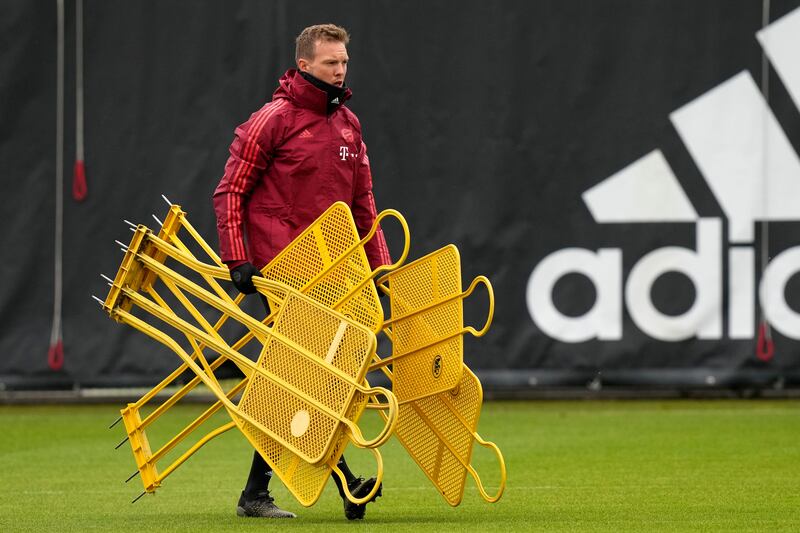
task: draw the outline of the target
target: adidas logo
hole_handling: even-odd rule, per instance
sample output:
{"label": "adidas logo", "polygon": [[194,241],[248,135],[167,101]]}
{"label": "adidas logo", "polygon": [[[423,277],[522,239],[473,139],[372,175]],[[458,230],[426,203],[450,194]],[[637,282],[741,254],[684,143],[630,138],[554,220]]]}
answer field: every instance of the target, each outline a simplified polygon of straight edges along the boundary
{"label": "adidas logo", "polygon": [[[691,338],[720,340],[723,336],[723,286],[728,287],[727,336],[731,339],[754,339],[756,318],[756,296],[769,324],[786,337],[800,340],[800,314],[786,302],[786,283],[800,271],[800,246],[789,248],[772,257],[758,281],[756,277],[755,222],[800,220],[800,159],[749,72],[745,70],[671,113],[669,118],[727,218],[727,235],[723,235],[723,219],[699,215],[661,151],[656,149],[583,193],[582,198],[596,223],[686,222],[696,224],[696,248],[669,246],[650,251],[635,263],[624,281],[622,248],[565,248],[549,254],[536,265],[527,283],[526,298],[530,316],[543,333],[562,342],[615,341],[623,337],[623,304],[633,322],[645,334],[658,340],[674,342]],[[756,36],[796,106],[800,109],[800,64],[796,54],[800,47],[800,8],[760,30]],[[695,300],[689,309],[680,315],[666,315],[653,304],[651,292],[655,281],[668,272],[681,273],[694,284]],[[594,285],[596,297],[592,307],[581,316],[565,316],[553,302],[553,287],[562,277],[573,272],[585,276]]]}
{"label": "adidas logo", "polygon": [[332,100],[331,101],[332,104],[339,104],[339,98],[337,97]]}
{"label": "adidas logo", "polygon": [[304,139],[306,139],[313,138],[313,134],[307,129],[305,129],[300,133],[299,138]]}

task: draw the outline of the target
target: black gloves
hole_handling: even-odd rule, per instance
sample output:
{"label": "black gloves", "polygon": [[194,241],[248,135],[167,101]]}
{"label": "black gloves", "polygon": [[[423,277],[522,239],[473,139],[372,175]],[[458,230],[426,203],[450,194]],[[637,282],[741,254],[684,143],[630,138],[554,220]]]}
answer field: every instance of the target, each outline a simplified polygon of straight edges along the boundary
{"label": "black gloves", "polygon": [[251,294],[256,292],[256,288],[252,282],[252,276],[262,276],[261,272],[250,262],[246,262],[230,270],[231,279],[236,288],[243,294]]}

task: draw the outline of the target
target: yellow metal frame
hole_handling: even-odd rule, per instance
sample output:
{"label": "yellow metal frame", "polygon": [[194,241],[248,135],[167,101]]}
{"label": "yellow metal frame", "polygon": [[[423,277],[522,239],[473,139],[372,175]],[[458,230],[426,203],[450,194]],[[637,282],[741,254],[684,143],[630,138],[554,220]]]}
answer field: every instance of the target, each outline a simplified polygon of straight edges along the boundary
{"label": "yellow metal frame", "polygon": [[[505,489],[507,477],[506,466],[502,453],[495,443],[485,440],[476,432],[483,398],[482,388],[476,375],[464,366],[462,379],[453,390],[402,404],[395,434],[398,440],[451,507],[459,506],[463,498],[467,472],[473,477],[481,497],[489,503],[494,503],[500,499]],[[499,487],[494,495],[488,494],[478,473],[471,464],[472,451],[475,443],[493,451],[497,458],[500,471]],[[391,378],[391,372],[384,368],[384,372]]]}
{"label": "yellow metal frame", "polygon": [[[373,281],[380,276],[395,269],[405,261],[409,251],[410,239],[407,223],[400,213],[391,209],[383,211],[378,215],[371,229],[364,237],[360,238],[348,206],[342,202],[335,202],[267,265],[262,270],[262,274],[268,279],[281,282],[307,295],[325,306],[335,310],[378,333],[384,324],[383,310]],[[395,263],[377,268],[373,271],[370,267],[364,247],[375,235],[387,217],[395,218],[400,225],[404,238],[403,249],[399,258]]]}
{"label": "yellow metal frame", "polygon": [[[125,322],[167,345],[183,360],[181,366],[136,402],[121,411],[145,492],[154,492],[173,471],[210,440],[236,426],[267,461],[301,504],[308,506],[317,501],[330,475],[345,478],[335,465],[349,442],[370,450],[376,460],[378,481],[370,494],[358,499],[346,494],[354,503],[365,503],[375,495],[383,475],[382,458],[376,447],[384,443],[393,432],[451,506],[460,504],[467,472],[474,478],[485,501],[496,502],[505,490],[506,472],[503,456],[495,444],[483,440],[476,431],[483,393],[476,376],[463,365],[463,334],[481,337],[489,330],[494,312],[494,298],[490,280],[480,275],[462,292],[458,251],[452,244],[404,266],[410,243],[408,227],[401,214],[392,210],[382,212],[369,232],[360,238],[347,205],[336,202],[261,271],[266,279],[253,279],[258,291],[270,301],[272,313],[259,321],[238,309],[243,295],[231,298],[217,281],[230,276],[216,254],[189,223],[180,207],[173,204],[157,236],[143,226],[137,227],[104,305],[115,320]],[[260,399],[263,383],[334,418],[338,430],[330,432],[311,450],[294,447],[276,428],[260,425],[256,410],[241,409],[252,398]],[[204,383],[218,400],[158,450],[151,452],[145,429],[200,383]],[[298,391],[287,368],[268,368],[275,345],[322,371],[329,381],[346,385],[337,405],[324,405]],[[374,333],[381,331],[392,341],[392,355],[382,359],[376,355],[373,335],[361,367],[345,369],[326,366],[345,334],[359,324]],[[399,221],[405,240],[399,261],[371,271],[364,248],[387,216]],[[336,330],[324,354],[302,347],[281,332],[286,324],[308,330],[319,329],[319,319],[301,318],[308,311],[335,318]],[[496,452],[502,476],[497,494],[489,496],[469,459],[475,442]],[[160,473],[155,464],[223,407],[233,420],[207,433]],[[463,327],[463,302],[480,284],[485,286],[490,303],[487,318],[483,328]],[[366,407],[380,409],[386,423],[377,436],[366,440],[356,424]],[[188,369],[196,376],[143,419],[140,410]],[[213,372],[226,360],[234,361],[246,377],[225,392]],[[184,351],[173,338],[133,314],[139,308],[183,333],[191,346]],[[177,316],[153,287],[158,281],[165,285],[199,326],[194,326]],[[220,337],[219,329],[231,317],[249,330],[231,345]],[[391,379],[394,394],[365,382],[366,371],[380,369]],[[214,264],[199,261],[178,236],[183,228]],[[172,259],[207,282],[208,291],[164,264]],[[190,301],[186,293],[222,314],[213,326]],[[238,352],[254,339],[262,347],[256,363]],[[390,295],[391,319],[385,320],[376,288]],[[291,313],[292,301],[305,305],[305,311]],[[219,355],[211,362],[203,354],[208,349]]]}
{"label": "yellow metal frame", "polygon": [[[210,439],[234,426],[227,424],[209,433],[159,476],[154,463],[223,405],[241,426],[255,428],[265,435],[277,437],[233,405],[230,398],[247,385],[248,377],[226,394],[220,388],[212,370],[227,358],[236,362],[248,376],[269,377],[268,373],[234,350],[255,337],[262,341],[277,338],[276,333],[265,325],[275,314],[259,322],[241,312],[236,305],[241,299],[231,300],[215,279],[228,279],[227,269],[199,263],[177,237],[178,228],[184,227],[219,266],[219,259],[188,223],[179,207],[172,206],[157,238],[144,227],[137,228],[105,304],[113,318],[129,324],[169,346],[184,360],[184,364],[138,402],[123,409],[123,417],[146,492],[153,492],[165,477]],[[144,429],[199,382],[205,383],[219,399],[210,409],[154,454],[150,452]],[[396,412],[396,403],[391,393],[383,389],[361,386],[356,382],[363,379],[370,354],[374,353],[374,335],[370,349],[359,372],[350,381],[352,398],[359,394],[361,406],[342,408],[349,415],[360,416],[368,397],[377,394],[386,396],[389,413]],[[144,420],[139,417],[139,409],[187,368],[198,376]],[[349,328],[362,327],[338,313],[328,310],[289,288],[266,280],[256,280],[259,289],[278,305],[278,315],[285,300],[275,294],[290,295],[290,299],[306,299],[305,304],[335,315]],[[183,332],[193,347],[191,355],[179,347],[173,339],[129,313],[133,303]],[[303,455],[303,459],[313,463],[328,463],[319,492],[332,471],[341,477],[334,464],[347,444],[341,435],[337,438],[331,437],[315,457]],[[155,279],[161,279],[203,328],[196,328],[177,318],[152,288]],[[348,439],[360,446],[372,448],[381,444],[390,436],[393,424],[388,424],[378,436],[371,440],[365,440],[352,420],[337,413],[340,423],[348,429]],[[228,317],[233,317],[248,327],[251,331],[231,347],[220,341],[217,330]],[[217,297],[161,264],[168,257],[176,259],[202,276],[217,295]],[[180,292],[186,291],[224,314],[213,328]],[[201,352],[207,346],[222,355],[210,365]],[[299,495],[298,499],[305,505],[311,505],[313,499]],[[374,452],[381,470],[380,455]],[[351,500],[358,502],[369,498],[354,499],[350,494]],[[148,293],[147,299],[136,291]],[[287,454],[300,451],[287,449]],[[288,471],[276,468],[277,473]]]}
{"label": "yellow metal frame", "polygon": [[[393,383],[392,390],[401,404],[453,389],[461,379],[463,364],[463,336],[468,333],[475,337],[482,337],[490,328],[494,313],[494,295],[491,283],[484,275],[476,277],[465,292],[461,290],[460,254],[452,243],[389,273],[378,280],[382,290],[389,294],[391,307],[391,319],[384,321],[383,330],[392,343],[392,355],[373,363],[370,371],[392,365]],[[463,302],[480,285],[484,285],[488,298],[487,317],[483,326],[479,329],[463,325]]]}
{"label": "yellow metal frame", "polygon": [[[380,290],[390,295],[391,319],[385,321],[383,331],[392,342],[393,355],[372,363],[371,370],[380,368],[390,379],[400,406],[400,413],[395,433],[399,441],[451,506],[458,506],[462,500],[467,472],[474,478],[480,494],[488,503],[496,502],[503,494],[506,482],[506,468],[502,454],[496,444],[484,440],[476,433],[483,395],[479,380],[463,363],[463,335],[467,333],[479,338],[488,331],[494,316],[494,296],[491,282],[484,276],[475,277],[466,291],[461,290],[460,256],[455,245],[448,245],[383,276],[378,281]],[[477,472],[470,463],[474,442],[496,453],[500,470],[500,485],[495,495],[488,495]],[[487,320],[480,329],[463,326],[463,302],[480,285],[484,285],[488,298]]]}
{"label": "yellow metal frame", "polygon": [[[185,362],[136,402],[128,404],[121,413],[137,466],[136,474],[140,474],[146,493],[151,493],[161,486],[161,482],[211,439],[235,427],[235,423],[229,422],[209,432],[198,440],[186,451],[159,473],[157,464],[222,408],[222,402],[216,402],[155,452],[151,452],[145,429],[152,425],[171,408],[201,383],[201,378],[196,376],[160,404],[142,420],[140,412],[190,368]],[[186,246],[181,241],[178,234],[182,228],[197,242],[212,261],[222,267],[221,261],[186,218],[179,206],[171,205],[158,236],[191,255]],[[149,287],[153,280],[136,262],[130,261],[127,253],[109,292],[109,299],[119,295],[121,279],[128,278],[130,288],[138,289],[144,284]],[[143,226],[136,228],[129,248],[139,248],[148,230]],[[231,388],[227,395],[233,398],[246,384],[245,380]],[[228,359],[220,356],[209,365],[212,372]],[[238,350],[253,337],[249,333],[232,347]],[[214,328],[218,330],[228,318],[223,316]],[[123,302],[123,309],[130,309],[131,303]],[[232,301],[237,304],[243,299],[241,295]],[[218,294],[226,295],[225,291],[217,286]],[[210,285],[216,282],[212,279],[208,279]],[[204,346],[197,346],[201,351]]]}

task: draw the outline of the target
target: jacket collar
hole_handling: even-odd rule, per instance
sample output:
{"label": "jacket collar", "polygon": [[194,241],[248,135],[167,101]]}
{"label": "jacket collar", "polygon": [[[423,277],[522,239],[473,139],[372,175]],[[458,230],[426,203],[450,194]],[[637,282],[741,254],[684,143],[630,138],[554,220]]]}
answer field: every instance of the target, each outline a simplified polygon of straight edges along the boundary
{"label": "jacket collar", "polygon": [[[319,114],[324,115],[328,113],[328,93],[324,90],[317,87],[306,79],[295,69],[289,69],[280,79],[278,88],[273,95],[273,99],[278,98],[286,98],[292,100],[297,106],[311,110]],[[349,88],[345,88],[340,99],[340,106],[352,96],[352,92]]]}

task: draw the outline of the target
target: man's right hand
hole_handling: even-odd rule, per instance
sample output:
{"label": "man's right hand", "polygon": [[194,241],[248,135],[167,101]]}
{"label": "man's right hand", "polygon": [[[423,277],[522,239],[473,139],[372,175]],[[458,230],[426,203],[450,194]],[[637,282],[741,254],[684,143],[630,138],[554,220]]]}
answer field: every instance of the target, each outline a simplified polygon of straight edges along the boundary
{"label": "man's right hand", "polygon": [[256,289],[252,281],[252,276],[262,276],[261,272],[250,262],[245,262],[230,270],[231,279],[236,288],[243,294],[251,294],[256,292]]}

